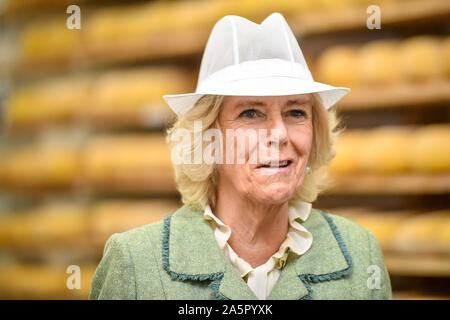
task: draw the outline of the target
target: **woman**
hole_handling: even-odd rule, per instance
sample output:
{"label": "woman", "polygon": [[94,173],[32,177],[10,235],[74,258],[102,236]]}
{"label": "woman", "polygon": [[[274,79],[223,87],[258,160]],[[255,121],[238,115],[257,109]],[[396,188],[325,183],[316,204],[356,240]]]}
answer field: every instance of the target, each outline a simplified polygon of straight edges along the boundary
{"label": "woman", "polygon": [[326,186],[326,178],[320,168],[331,163],[334,155],[333,144],[338,134],[336,115],[331,107],[350,90],[314,82],[295,37],[281,14],[274,12],[259,25],[238,16],[226,16],[216,23],[205,48],[196,93],[163,96],[179,117],[169,130],[167,139],[172,151],[177,183],[184,205],[173,214],[169,214],[163,221],[111,236],[105,247],[104,256],[93,277],[90,299],[392,299],[390,280],[378,242],[372,232],[344,218],[312,208],[312,203]]}

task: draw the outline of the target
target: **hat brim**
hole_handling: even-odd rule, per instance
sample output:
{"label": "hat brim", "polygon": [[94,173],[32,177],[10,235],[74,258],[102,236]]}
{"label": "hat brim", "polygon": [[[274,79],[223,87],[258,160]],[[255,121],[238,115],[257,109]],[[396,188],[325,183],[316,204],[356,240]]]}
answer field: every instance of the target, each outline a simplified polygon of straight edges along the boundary
{"label": "hat brim", "polygon": [[164,95],[163,97],[172,110],[179,116],[184,114],[192,108],[202,96],[207,95],[244,96],[277,96],[292,95],[312,93],[318,93],[324,107],[328,109],[334,105],[351,90],[344,87],[336,87],[318,82],[290,77],[278,77],[273,77],[246,79],[237,80],[228,82],[219,86],[207,88],[203,88],[194,93],[168,95]]}

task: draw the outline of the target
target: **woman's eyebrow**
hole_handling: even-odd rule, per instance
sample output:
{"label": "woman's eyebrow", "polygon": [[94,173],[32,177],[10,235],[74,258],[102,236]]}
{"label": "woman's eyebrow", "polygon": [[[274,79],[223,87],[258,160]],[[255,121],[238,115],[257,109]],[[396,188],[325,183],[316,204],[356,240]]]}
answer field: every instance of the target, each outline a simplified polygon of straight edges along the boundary
{"label": "woman's eyebrow", "polygon": [[[246,100],[244,101],[238,102],[235,107],[237,108],[251,106],[257,106],[266,107],[267,105],[266,103],[262,101]],[[304,101],[298,99],[294,99],[292,100],[288,100],[285,105],[287,106],[298,105],[302,105],[310,102],[309,99],[305,99]]]}
{"label": "woman's eyebrow", "polygon": [[286,104],[287,106],[298,105],[302,105],[307,104],[311,102],[310,99],[306,99],[302,100],[294,99],[296,100],[288,100]]}
{"label": "woman's eyebrow", "polygon": [[245,100],[247,101],[242,101],[237,103],[235,106],[237,108],[245,107],[250,106],[267,106],[264,102],[260,101]]}

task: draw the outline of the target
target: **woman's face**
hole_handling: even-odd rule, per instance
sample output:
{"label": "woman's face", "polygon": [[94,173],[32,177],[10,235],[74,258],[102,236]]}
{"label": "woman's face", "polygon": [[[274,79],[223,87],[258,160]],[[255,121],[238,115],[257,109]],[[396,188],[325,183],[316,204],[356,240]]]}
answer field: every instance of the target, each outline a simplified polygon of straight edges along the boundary
{"label": "woman's face", "polygon": [[[311,94],[257,97],[255,96],[225,96],[217,121],[217,126],[221,131],[223,137],[227,137],[227,132],[233,132],[236,136],[233,143],[229,144],[224,142],[224,161],[219,166],[219,192],[236,192],[238,196],[254,202],[274,205],[286,202],[297,192],[302,183],[311,149],[313,136],[312,108],[313,98]],[[234,161],[225,161],[225,156],[230,152],[229,148],[233,148]],[[253,139],[244,137],[241,132],[257,132]],[[239,149],[236,144],[245,142],[245,149]],[[259,133],[266,131],[267,140]],[[238,162],[237,157],[240,153],[243,161]]]}

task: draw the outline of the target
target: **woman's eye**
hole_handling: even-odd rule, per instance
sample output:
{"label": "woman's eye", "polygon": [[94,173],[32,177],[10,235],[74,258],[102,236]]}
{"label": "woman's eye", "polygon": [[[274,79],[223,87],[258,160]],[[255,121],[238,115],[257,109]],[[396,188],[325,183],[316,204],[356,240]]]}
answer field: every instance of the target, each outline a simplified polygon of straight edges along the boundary
{"label": "woman's eye", "polygon": [[253,109],[249,109],[244,111],[238,116],[240,117],[255,118],[257,114],[257,110]]}
{"label": "woman's eye", "polygon": [[289,112],[289,116],[294,116],[292,117],[298,118],[306,116],[306,114],[303,110],[297,109],[293,109],[295,110],[290,110]]}

